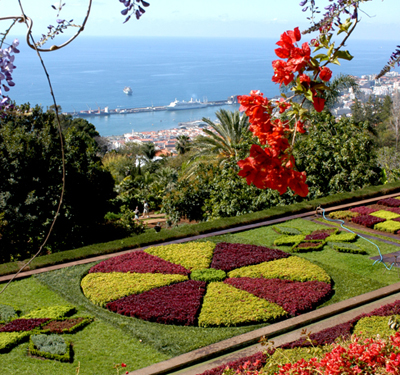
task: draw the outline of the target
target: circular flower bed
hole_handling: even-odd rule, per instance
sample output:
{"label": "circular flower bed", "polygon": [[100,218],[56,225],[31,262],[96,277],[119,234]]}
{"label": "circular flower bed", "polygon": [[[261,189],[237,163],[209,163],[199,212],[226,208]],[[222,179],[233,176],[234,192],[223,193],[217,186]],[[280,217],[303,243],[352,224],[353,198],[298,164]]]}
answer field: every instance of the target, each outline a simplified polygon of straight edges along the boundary
{"label": "circular flower bed", "polygon": [[94,266],[82,280],[81,285],[84,295],[94,303],[119,314],[165,324],[186,325],[194,325],[203,327],[232,326],[265,322],[272,322],[312,310],[331,294],[331,279],[323,269],[306,260],[279,250],[259,246],[238,244],[202,242],[153,247],[108,259]]}

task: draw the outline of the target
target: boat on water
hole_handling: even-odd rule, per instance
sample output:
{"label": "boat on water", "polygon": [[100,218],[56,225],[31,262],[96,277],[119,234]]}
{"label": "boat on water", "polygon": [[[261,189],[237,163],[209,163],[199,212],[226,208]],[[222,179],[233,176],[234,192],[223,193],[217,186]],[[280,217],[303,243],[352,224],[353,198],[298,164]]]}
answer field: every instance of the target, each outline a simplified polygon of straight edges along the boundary
{"label": "boat on water", "polygon": [[131,88],[132,87],[126,86],[123,90],[123,92],[127,95],[132,95],[132,91],[133,92]]}
{"label": "boat on water", "polygon": [[176,99],[167,106],[164,108],[167,110],[177,110],[190,109],[203,108],[208,106],[208,102],[202,102],[198,100],[193,100],[193,98],[191,98],[191,100],[187,102],[185,101],[179,101]]}

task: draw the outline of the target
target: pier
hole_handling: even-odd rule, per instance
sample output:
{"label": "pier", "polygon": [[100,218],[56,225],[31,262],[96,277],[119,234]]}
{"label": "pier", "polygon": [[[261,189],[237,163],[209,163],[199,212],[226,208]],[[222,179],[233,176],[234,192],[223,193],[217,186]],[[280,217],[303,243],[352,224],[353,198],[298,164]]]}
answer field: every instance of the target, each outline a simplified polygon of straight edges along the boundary
{"label": "pier", "polygon": [[[70,112],[64,112],[65,115],[70,115],[74,117],[79,117],[102,116],[107,116],[121,114],[127,114],[147,112],[162,111],[170,110],[175,111],[168,108],[168,106],[152,106],[150,107],[126,108],[110,109],[106,107],[102,109],[100,108],[96,110],[86,110]],[[236,97],[232,97],[232,99],[224,100],[210,101],[206,103],[206,107],[219,106],[228,105],[236,103],[236,100],[232,100]],[[185,109],[178,109],[179,111],[191,109],[187,108]],[[193,110],[198,108],[192,108]]]}

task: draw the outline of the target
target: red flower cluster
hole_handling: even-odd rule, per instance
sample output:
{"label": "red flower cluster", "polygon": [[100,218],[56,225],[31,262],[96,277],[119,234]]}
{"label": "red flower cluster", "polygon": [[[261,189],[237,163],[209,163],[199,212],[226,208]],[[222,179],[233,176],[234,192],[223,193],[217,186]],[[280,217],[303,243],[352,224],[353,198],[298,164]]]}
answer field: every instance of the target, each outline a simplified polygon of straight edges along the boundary
{"label": "red flower cluster", "polygon": [[253,245],[229,243],[222,242],[217,244],[215,248],[212,262],[210,267],[216,269],[223,270],[227,272],[237,268],[261,263],[289,257],[290,254],[277,249],[270,249],[265,247]]}
{"label": "red flower cluster", "polygon": [[306,375],[318,373],[335,375],[352,374],[366,374],[383,373],[400,375],[400,332],[396,332],[396,335],[390,337],[390,342],[388,343],[381,339],[368,339],[363,342],[357,337],[354,340],[348,347],[337,345],[319,361],[315,357],[306,362],[303,358],[294,364],[286,364],[280,367],[279,374],[289,374]]}
{"label": "red flower cluster", "polygon": [[332,290],[331,285],[323,282],[316,281],[298,282],[289,280],[271,279],[255,279],[244,277],[227,279],[224,282],[237,288],[248,292],[256,296],[277,304],[294,316],[313,310],[324,299],[331,294]]}

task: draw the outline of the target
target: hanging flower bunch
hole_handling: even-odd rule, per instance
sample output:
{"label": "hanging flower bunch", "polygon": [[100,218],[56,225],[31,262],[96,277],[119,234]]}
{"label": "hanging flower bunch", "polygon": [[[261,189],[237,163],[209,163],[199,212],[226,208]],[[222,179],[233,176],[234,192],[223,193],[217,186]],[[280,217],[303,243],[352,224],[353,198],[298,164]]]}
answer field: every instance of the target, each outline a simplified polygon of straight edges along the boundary
{"label": "hanging flower bunch", "polygon": [[[343,4],[339,12],[330,12],[329,17],[325,17],[325,22],[319,22],[317,29],[319,33],[318,37],[309,43],[305,42],[300,45],[301,35],[299,28],[284,32],[277,43],[278,47],[275,51],[278,58],[271,63],[274,71],[272,82],[290,87],[293,94],[289,99],[284,93],[279,101],[267,99],[260,91],[251,91],[250,95],[239,96],[238,100],[241,105],[240,110],[245,112],[250,122],[250,131],[258,138],[260,145],[256,144],[252,145],[249,157],[238,162],[240,169],[239,176],[246,178],[248,185],[252,184],[261,189],[275,189],[282,195],[289,187],[294,193],[303,197],[307,196],[309,191],[306,182],[306,174],[296,170],[295,161],[292,152],[296,134],[305,132],[305,126],[310,115],[308,110],[303,107],[306,101],[311,102],[315,111],[320,112],[325,108],[325,93],[330,87],[326,85],[332,77],[332,71],[326,66],[331,63],[340,65],[339,59],[351,60],[353,56],[342,48],[358,22],[357,11],[359,0],[353,0]],[[332,38],[335,27],[338,35],[344,32],[345,36],[337,48]],[[350,15],[345,22],[340,21],[339,15],[343,13],[344,8]],[[312,56],[311,47],[315,48],[313,53],[323,49],[327,51]],[[301,101],[294,101],[294,97],[302,97]],[[350,13],[348,7],[356,8]]]}

